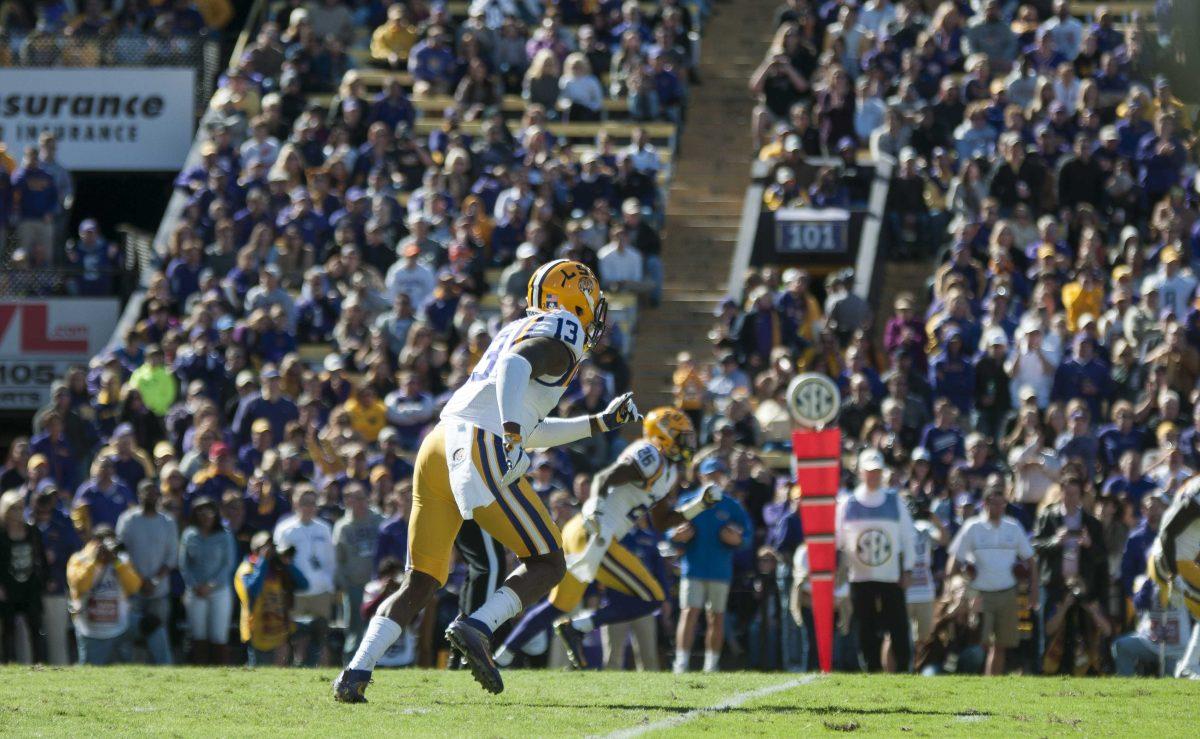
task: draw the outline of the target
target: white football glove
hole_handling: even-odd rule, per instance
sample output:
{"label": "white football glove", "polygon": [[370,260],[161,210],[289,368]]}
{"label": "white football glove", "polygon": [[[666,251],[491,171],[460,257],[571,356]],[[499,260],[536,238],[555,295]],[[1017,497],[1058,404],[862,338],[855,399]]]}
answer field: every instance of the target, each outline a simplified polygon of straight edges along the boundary
{"label": "white football glove", "polygon": [[586,533],[590,536],[600,536],[602,529],[601,520],[604,515],[606,506],[605,504],[606,498],[596,496],[589,499],[582,512],[583,516],[583,526]]}
{"label": "white football glove", "polygon": [[519,480],[524,476],[531,464],[531,460],[523,448],[523,441],[520,434],[504,434],[505,470],[501,480],[501,486],[506,487]]}
{"label": "white football glove", "polygon": [[607,432],[626,424],[642,421],[642,416],[639,412],[634,401],[632,392],[628,392],[613,399],[605,410],[596,417],[601,430]]}

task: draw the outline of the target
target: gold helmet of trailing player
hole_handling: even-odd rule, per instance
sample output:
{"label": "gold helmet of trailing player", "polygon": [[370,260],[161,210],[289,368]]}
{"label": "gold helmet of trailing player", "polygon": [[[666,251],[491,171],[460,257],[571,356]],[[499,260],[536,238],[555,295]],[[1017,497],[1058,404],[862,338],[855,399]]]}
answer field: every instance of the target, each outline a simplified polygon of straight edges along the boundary
{"label": "gold helmet of trailing player", "polygon": [[657,448],[666,458],[674,462],[687,462],[695,452],[697,444],[695,430],[689,417],[677,408],[663,406],[654,409],[647,413],[643,422],[644,438]]}
{"label": "gold helmet of trailing player", "polygon": [[540,312],[565,310],[575,315],[584,329],[586,347],[590,350],[604,332],[607,315],[607,301],[600,290],[599,281],[590,268],[580,262],[564,259],[555,259],[537,269],[530,279],[527,291],[527,303],[529,311]]}

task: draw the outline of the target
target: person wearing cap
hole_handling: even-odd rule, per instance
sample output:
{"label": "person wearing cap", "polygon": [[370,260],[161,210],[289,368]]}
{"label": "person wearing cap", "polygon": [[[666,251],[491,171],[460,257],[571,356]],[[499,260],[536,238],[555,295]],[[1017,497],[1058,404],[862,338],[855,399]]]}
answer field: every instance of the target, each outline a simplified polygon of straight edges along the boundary
{"label": "person wearing cap", "polygon": [[133,624],[129,598],[142,588],[142,580],[124,552],[120,551],[120,545],[111,526],[99,525],[90,533],[87,544],[67,561],[67,578],[71,603],[71,611],[78,644],[78,662],[89,665],[105,665],[111,663],[118,646]]}
{"label": "person wearing cap", "polygon": [[504,269],[495,287],[496,293],[501,296],[510,295],[520,297],[524,296],[529,281],[538,265],[539,252],[536,246],[526,240],[516,250],[516,261]]}
{"label": "person wearing cap", "polygon": [[982,345],[983,353],[975,363],[975,374],[973,423],[976,429],[993,442],[999,439],[1012,405],[1012,395],[1007,367],[1008,337],[1000,326],[993,326],[985,330]]}
{"label": "person wearing cap", "polygon": [[368,465],[371,469],[381,466],[387,469],[393,481],[401,481],[411,478],[413,471],[413,467],[405,458],[400,455],[401,447],[399,435],[396,429],[387,425],[380,433],[377,441],[381,452],[369,458]]}
{"label": "person wearing cap", "polygon": [[194,474],[188,486],[185,502],[190,507],[192,501],[200,497],[208,497],[215,501],[221,500],[227,491],[235,491],[240,494],[246,487],[246,478],[237,470],[234,452],[224,441],[217,441],[210,446],[208,453],[209,464]]}
{"label": "person wearing cap", "polygon": [[[1173,502],[1171,495],[1156,489],[1149,489],[1135,509],[1140,510],[1142,518],[1128,535],[1124,543],[1121,556],[1118,580],[1125,596],[1132,596],[1135,592],[1135,583],[1138,577],[1145,574],[1148,557],[1155,540],[1158,536],[1163,515]],[[1130,451],[1128,455],[1140,462],[1140,455]]]}
{"label": "person wearing cap", "polygon": [[234,574],[234,587],[240,603],[239,631],[242,642],[246,645],[249,666],[284,666],[287,658],[287,644],[293,629],[290,616],[290,605],[296,591],[307,587],[307,581],[303,573],[294,565],[294,549],[276,550],[269,531],[260,531],[253,536],[250,543],[251,552],[240,564]]}
{"label": "person wearing cap", "polygon": [[911,572],[916,560],[914,541],[915,530],[911,515],[895,490],[883,487],[884,457],[877,449],[869,448],[859,453],[857,468],[859,483],[851,494],[840,499],[835,513],[835,537],[837,548],[847,559],[851,601],[857,621],[860,652],[869,672],[879,672],[883,666],[881,647],[883,633],[890,634],[894,668],[907,671],[911,654],[905,590],[911,579]]}
{"label": "person wearing cap", "polygon": [[85,536],[97,525],[116,526],[120,515],[137,503],[134,493],[124,482],[114,475],[114,457],[104,455],[97,458],[93,464],[91,478],[79,487],[74,496],[70,517],[81,535]]}
{"label": "person wearing cap", "polygon": [[58,493],[56,488],[48,487],[34,494],[30,506],[30,521],[37,530],[46,562],[46,576],[42,599],[42,627],[46,640],[47,663],[53,665],[69,665],[68,640],[69,614],[67,598],[67,562],[82,547],[82,543],[70,520],[58,507]]}
{"label": "person wearing cap", "polygon": [[273,536],[275,546],[281,551],[292,548],[295,552],[295,561],[308,586],[297,589],[292,620],[300,630],[293,646],[298,661],[308,666],[324,663],[328,622],[332,616],[336,569],[336,555],[331,526],[317,516],[318,502],[317,492],[310,486],[297,486],[292,495],[294,513],[277,524]]}
{"label": "person wearing cap", "polygon": [[[680,614],[676,634],[676,649],[673,669],[677,674],[688,671],[696,628],[702,610],[706,613],[707,626],[704,641],[704,672],[719,671],[719,662],[724,642],[724,617],[733,575],[733,560],[735,552],[753,547],[753,524],[746,510],[732,495],[724,494],[719,500],[684,523],[667,532],[668,539],[680,552],[681,581],[680,588]],[[694,490],[681,494],[676,509],[681,509],[702,498],[711,485],[722,491],[732,490],[728,466],[719,458],[711,455],[698,464],[699,484]]]}
{"label": "person wearing cap", "polygon": [[256,470],[262,461],[264,454],[274,446],[274,440],[271,434],[270,422],[264,418],[258,418],[251,425],[251,441],[249,445],[242,447],[237,454],[238,468],[243,474],[248,476]]}
{"label": "person wearing cap", "polygon": [[412,305],[418,307],[423,305],[433,293],[437,283],[437,279],[434,270],[418,260],[422,253],[422,249],[418,234],[422,228],[427,231],[428,225],[421,216],[416,216],[417,222],[413,223],[410,216],[410,227],[417,226],[407,238],[396,248],[401,257],[388,271],[385,277],[385,284],[390,298],[394,301],[399,294],[407,295]]}
{"label": "person wearing cap", "polygon": [[270,425],[272,439],[284,439],[286,424],[299,418],[299,410],[292,400],[283,395],[281,379],[277,368],[273,365],[264,365],[261,375],[263,388],[258,392],[250,393],[239,402],[232,424],[235,440],[240,446],[250,440],[251,426],[258,418],[266,419]]}
{"label": "person wearing cap", "polygon": [[106,296],[112,294],[115,271],[120,255],[120,246],[107,241],[101,236],[97,222],[93,219],[85,219],[79,226],[78,239],[67,244],[65,256],[68,268],[80,271],[70,279],[69,292],[77,296]]}
{"label": "person wearing cap", "polygon": [[221,665],[228,664],[227,645],[232,614],[233,594],[230,587],[237,560],[236,542],[233,535],[223,524],[216,499],[202,495],[193,500],[187,527],[183,532],[179,545],[179,570],[185,585],[184,601],[192,647],[190,663],[200,665],[210,664]]}
{"label": "person wearing cap", "polygon": [[[949,547],[948,576],[962,569],[970,583],[970,590],[979,600],[983,626],[983,639],[987,647],[985,674],[994,676],[1004,674],[1006,652],[1019,644],[1018,579],[1028,576],[1035,555],[1025,531],[1015,519],[1005,515],[1007,501],[1004,487],[1001,483],[986,487],[984,499],[984,512],[966,520]],[[1037,602],[1036,586],[1029,595],[1031,602]],[[1038,580],[1034,573],[1033,582]]]}
{"label": "person wearing cap", "polygon": [[267,264],[258,272],[259,282],[247,291],[244,302],[244,310],[248,314],[257,309],[269,309],[275,306],[282,308],[287,322],[287,329],[294,329],[295,312],[295,305],[290,293],[281,284],[282,272],[276,264]]}

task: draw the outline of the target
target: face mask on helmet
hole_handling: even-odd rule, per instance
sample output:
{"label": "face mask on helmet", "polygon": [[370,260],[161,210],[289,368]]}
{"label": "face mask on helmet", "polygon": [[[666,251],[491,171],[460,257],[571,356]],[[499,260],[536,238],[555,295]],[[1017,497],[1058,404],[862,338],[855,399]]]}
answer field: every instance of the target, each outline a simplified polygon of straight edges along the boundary
{"label": "face mask on helmet", "polygon": [[592,322],[585,328],[586,332],[585,343],[588,350],[592,349],[597,343],[606,330],[607,312],[607,299],[601,296],[596,306]]}

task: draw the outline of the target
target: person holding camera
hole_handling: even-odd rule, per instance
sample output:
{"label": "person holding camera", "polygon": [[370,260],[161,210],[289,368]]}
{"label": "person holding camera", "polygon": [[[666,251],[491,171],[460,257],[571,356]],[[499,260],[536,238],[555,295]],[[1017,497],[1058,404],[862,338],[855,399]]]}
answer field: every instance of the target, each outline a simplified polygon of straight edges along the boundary
{"label": "person holding camera", "polygon": [[186,587],[184,600],[192,646],[192,663],[197,664],[227,665],[227,646],[232,612],[232,594],[230,584],[237,561],[236,542],[232,533],[223,525],[216,500],[202,495],[193,502],[189,526],[184,530],[180,543],[179,569]]}
{"label": "person holding camera", "polygon": [[[1084,480],[1076,471],[1070,471],[1060,481],[1061,501],[1045,508],[1038,520],[1032,545],[1037,554],[1041,585],[1044,595],[1045,639],[1044,671],[1051,674],[1068,669],[1080,674],[1071,655],[1085,653],[1088,662],[1099,669],[1099,641],[1110,634],[1111,626],[1104,611],[1109,583],[1107,555],[1101,523],[1084,509],[1082,502]],[[1078,617],[1068,618],[1073,610]]]}
{"label": "person holding camera", "polygon": [[290,612],[296,591],[308,588],[308,580],[296,565],[291,563],[296,551],[292,546],[277,551],[269,531],[259,531],[250,541],[250,553],[234,573],[233,587],[242,606],[240,627],[242,639],[246,646],[246,662],[251,667],[284,666],[287,662],[287,644],[292,632]]}
{"label": "person holding camera", "polygon": [[130,597],[141,590],[142,580],[126,554],[122,551],[113,529],[104,523],[94,528],[87,544],[68,561],[67,574],[73,620],[78,640],[79,663],[91,665],[106,665],[112,661],[114,651],[125,636],[131,624]]}
{"label": "person holding camera", "polygon": [[[1006,651],[1019,644],[1018,579],[1028,577],[1034,553],[1024,529],[1015,519],[1005,514],[1007,502],[1003,485],[989,484],[985,490],[984,512],[967,520],[949,547],[948,576],[960,570],[964,573],[976,598],[983,625],[981,637],[987,646],[985,675],[1004,675]],[[1036,600],[1036,594],[1031,591],[1031,601]]]}

